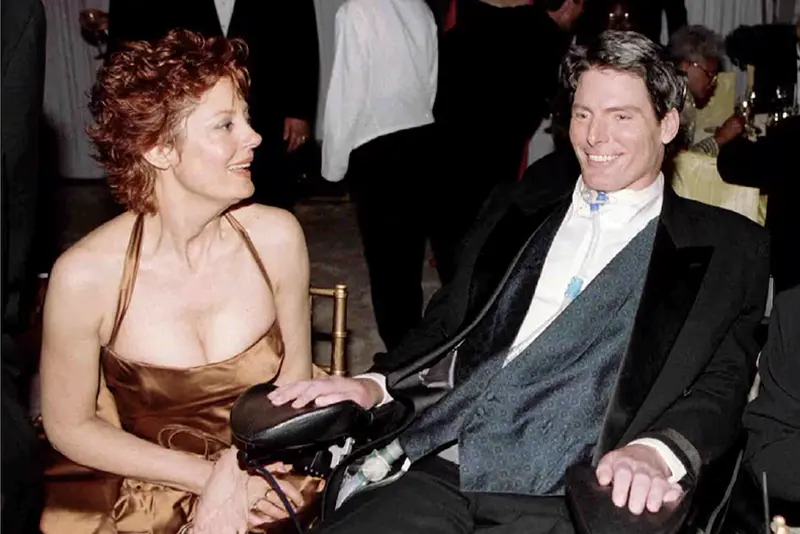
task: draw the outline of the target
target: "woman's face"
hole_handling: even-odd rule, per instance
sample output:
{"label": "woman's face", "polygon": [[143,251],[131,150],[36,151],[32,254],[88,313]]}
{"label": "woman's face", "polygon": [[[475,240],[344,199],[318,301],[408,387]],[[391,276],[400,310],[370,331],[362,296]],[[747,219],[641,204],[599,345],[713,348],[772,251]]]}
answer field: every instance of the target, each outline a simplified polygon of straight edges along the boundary
{"label": "woman's face", "polygon": [[214,202],[234,203],[249,197],[255,191],[249,170],[254,150],[261,142],[261,137],[250,127],[246,103],[238,94],[230,78],[222,78],[202,96],[200,103],[187,117],[184,129],[178,137],[176,156],[172,169],[178,182],[190,194]]}

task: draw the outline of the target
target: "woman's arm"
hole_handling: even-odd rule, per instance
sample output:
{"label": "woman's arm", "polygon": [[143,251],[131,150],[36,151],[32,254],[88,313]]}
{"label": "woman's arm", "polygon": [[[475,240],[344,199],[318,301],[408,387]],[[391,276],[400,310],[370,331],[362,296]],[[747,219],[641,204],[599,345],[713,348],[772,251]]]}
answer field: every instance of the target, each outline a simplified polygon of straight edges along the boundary
{"label": "woman's arm", "polygon": [[138,438],[98,418],[96,414],[99,377],[100,328],[106,301],[97,297],[103,293],[98,290],[96,258],[85,251],[73,249],[59,258],[52,273],[44,310],[43,340],[41,366],[43,423],[48,438],[56,449],[75,462],[99,470],[166,485],[195,493],[201,492],[213,469],[213,463],[189,454],[171,450]]}
{"label": "woman's arm", "polygon": [[309,264],[308,253],[302,228],[294,216],[287,212],[266,207],[269,216],[257,218],[261,236],[269,236],[269,243],[261,256],[267,269],[273,286],[276,311],[286,349],[286,355],[277,380],[278,385],[311,378],[312,369],[311,346],[311,330],[309,284]]}

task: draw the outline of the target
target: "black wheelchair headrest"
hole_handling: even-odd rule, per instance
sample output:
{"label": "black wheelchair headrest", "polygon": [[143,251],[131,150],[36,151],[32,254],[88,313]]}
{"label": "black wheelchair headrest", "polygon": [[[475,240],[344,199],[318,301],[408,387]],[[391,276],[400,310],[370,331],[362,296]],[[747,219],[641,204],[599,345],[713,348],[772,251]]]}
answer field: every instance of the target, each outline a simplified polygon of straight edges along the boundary
{"label": "black wheelchair headrest", "polygon": [[346,401],[323,407],[312,404],[301,408],[293,408],[290,403],[280,406],[274,406],[266,395],[277,388],[271,383],[263,383],[251,387],[239,396],[230,413],[230,426],[234,442],[249,459],[264,464],[274,461],[294,462],[298,457],[309,456],[328,449],[332,445],[341,445],[347,437],[370,425],[373,416],[354,402]]}

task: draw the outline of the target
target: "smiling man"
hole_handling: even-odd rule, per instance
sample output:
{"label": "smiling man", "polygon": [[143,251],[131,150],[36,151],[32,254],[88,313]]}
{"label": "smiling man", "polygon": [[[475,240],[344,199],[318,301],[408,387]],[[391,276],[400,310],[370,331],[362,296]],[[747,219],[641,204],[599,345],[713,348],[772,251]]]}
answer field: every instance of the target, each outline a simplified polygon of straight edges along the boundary
{"label": "smiling man", "polygon": [[565,471],[573,464],[593,462],[599,483],[613,486],[612,501],[635,514],[653,512],[679,499],[706,466],[729,448],[736,437],[758,349],[753,333],[762,318],[768,279],[767,245],[764,230],[737,214],[680,198],[665,184],[661,170],[666,146],[678,133],[686,82],[659,47],[635,32],[607,32],[588,48],[572,48],[562,70],[572,103],[570,136],[583,173],[566,182],[540,176],[497,189],[464,245],[455,279],[434,298],[421,325],[388,354],[377,356],[372,372],[361,377],[299,382],[285,386],[270,395],[274,403],[327,404],[349,398],[368,408],[401,396],[415,402],[417,417],[399,439],[412,467],[398,481],[351,498],[319,532],[448,533],[573,532],[563,499]]}

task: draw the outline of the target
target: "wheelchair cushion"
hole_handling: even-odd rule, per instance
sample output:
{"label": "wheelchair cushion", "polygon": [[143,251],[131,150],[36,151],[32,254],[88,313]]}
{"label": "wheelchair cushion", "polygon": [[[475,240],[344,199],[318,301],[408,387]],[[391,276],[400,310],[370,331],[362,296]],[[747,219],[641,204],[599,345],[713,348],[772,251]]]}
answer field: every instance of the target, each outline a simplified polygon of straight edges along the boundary
{"label": "wheelchair cushion", "polygon": [[230,426],[234,440],[240,448],[278,452],[283,451],[320,450],[340,441],[371,423],[371,414],[352,401],[346,401],[323,407],[311,404],[301,408],[294,408],[289,404],[278,406],[273,405],[266,395],[277,388],[271,383],[263,383],[251,387],[241,394],[235,403],[230,414]]}

